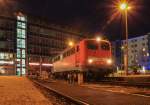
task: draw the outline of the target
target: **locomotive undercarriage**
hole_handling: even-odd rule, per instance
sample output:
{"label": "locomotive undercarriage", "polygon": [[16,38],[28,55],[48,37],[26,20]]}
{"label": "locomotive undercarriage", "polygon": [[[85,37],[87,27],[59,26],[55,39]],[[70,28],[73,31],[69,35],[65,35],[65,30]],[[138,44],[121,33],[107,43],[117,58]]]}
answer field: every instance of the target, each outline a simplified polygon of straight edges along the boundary
{"label": "locomotive undercarriage", "polygon": [[105,68],[97,68],[91,67],[87,67],[79,70],[73,70],[60,72],[56,72],[55,71],[54,76],[56,79],[65,80],[67,81],[68,80],[71,78],[73,82],[76,82],[80,84],[80,83],[85,82],[99,81],[99,80],[113,72],[113,68],[112,67],[108,68],[109,67]]}

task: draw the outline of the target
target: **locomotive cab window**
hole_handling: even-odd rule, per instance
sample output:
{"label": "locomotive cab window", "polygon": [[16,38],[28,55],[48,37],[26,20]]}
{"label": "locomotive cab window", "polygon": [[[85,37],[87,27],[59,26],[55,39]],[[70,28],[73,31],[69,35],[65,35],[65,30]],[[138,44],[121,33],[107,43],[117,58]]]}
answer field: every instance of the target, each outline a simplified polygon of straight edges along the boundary
{"label": "locomotive cab window", "polygon": [[110,46],[109,43],[103,42],[102,42],[100,46],[102,50],[110,50]]}
{"label": "locomotive cab window", "polygon": [[98,44],[93,41],[88,41],[87,44],[87,48],[93,50],[97,50],[98,48]]}

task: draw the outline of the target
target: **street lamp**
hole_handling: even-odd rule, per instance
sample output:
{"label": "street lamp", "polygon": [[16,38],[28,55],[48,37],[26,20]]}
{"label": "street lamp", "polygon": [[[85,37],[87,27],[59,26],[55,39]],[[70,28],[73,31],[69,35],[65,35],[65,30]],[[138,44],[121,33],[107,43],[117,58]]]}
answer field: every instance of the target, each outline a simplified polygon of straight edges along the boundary
{"label": "street lamp", "polygon": [[122,2],[121,4],[120,2],[119,8],[123,13],[124,17],[125,21],[124,19],[125,23],[125,31],[126,43],[125,47],[124,60],[124,66],[125,74],[128,75],[128,24],[127,19],[128,21],[127,16],[127,12],[130,8],[127,2]]}

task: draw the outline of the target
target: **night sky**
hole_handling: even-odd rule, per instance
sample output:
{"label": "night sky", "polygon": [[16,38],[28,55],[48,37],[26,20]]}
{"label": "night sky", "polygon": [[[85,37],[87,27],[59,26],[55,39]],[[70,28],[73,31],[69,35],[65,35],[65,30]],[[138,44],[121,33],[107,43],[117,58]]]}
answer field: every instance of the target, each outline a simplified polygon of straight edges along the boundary
{"label": "night sky", "polygon": [[[9,3],[9,7],[13,8],[15,10],[21,10],[26,12],[27,13],[46,18],[53,23],[56,24],[64,26],[72,27],[72,28],[81,32],[86,33],[93,35],[98,34],[103,34],[107,36],[110,40],[120,39],[122,35],[122,29],[123,31],[122,24],[122,19],[120,14],[116,15],[115,16],[116,11],[115,4],[118,0],[15,0],[18,2],[11,5]],[[131,37],[143,35],[149,32],[150,32],[150,0],[131,0],[130,3],[134,6],[128,16],[129,36]],[[16,1],[14,0],[4,0],[7,1]]]}

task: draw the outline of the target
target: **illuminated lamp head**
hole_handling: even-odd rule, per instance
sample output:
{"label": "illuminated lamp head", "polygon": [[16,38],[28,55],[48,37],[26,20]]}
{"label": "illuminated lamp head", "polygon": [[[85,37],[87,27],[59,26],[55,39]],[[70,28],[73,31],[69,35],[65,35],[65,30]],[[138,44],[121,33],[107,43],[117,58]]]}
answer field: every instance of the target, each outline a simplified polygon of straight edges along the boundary
{"label": "illuminated lamp head", "polygon": [[120,3],[118,8],[122,11],[129,10],[131,9],[131,5],[130,7],[129,4],[127,2],[124,2]]}
{"label": "illuminated lamp head", "polygon": [[73,41],[69,41],[68,45],[71,47],[75,46],[74,45]]}
{"label": "illuminated lamp head", "polygon": [[126,3],[121,3],[119,7],[121,10],[125,10],[128,9],[128,4]]}

